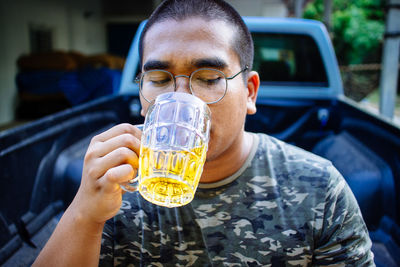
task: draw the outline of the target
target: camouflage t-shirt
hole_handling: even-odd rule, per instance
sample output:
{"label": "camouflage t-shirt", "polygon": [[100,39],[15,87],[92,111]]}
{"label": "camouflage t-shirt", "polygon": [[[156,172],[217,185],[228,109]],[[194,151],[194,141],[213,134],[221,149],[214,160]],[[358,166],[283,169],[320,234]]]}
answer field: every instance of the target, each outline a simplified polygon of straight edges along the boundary
{"label": "camouflage t-shirt", "polygon": [[200,184],[193,201],[188,205],[178,208],[166,208],[154,205],[146,201],[137,193],[125,194],[120,212],[106,224],[103,235],[100,266],[272,266],[309,266],[313,265],[356,266],[374,266],[370,239],[355,198],[343,178],[330,162],[303,150],[263,134],[254,134],[253,149],[243,167],[234,175],[216,184]]}

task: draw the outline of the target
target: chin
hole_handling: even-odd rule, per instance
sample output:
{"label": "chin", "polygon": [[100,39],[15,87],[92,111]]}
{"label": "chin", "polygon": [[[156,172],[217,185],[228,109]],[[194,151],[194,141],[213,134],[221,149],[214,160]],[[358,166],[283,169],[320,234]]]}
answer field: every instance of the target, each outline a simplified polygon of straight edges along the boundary
{"label": "chin", "polygon": [[206,162],[211,160],[215,157],[214,148],[214,141],[213,143],[214,137],[213,139],[214,134],[213,129],[210,129],[210,139],[208,144],[208,148],[206,158]]}
{"label": "chin", "polygon": [[213,155],[214,153],[213,154],[212,144],[211,146],[209,142],[208,150],[206,155],[206,159],[205,162],[211,161],[214,157]]}
{"label": "chin", "polygon": [[206,163],[214,160],[220,156],[222,151],[221,148],[221,146],[219,146],[214,142],[211,139],[208,145],[208,150],[206,156]]}

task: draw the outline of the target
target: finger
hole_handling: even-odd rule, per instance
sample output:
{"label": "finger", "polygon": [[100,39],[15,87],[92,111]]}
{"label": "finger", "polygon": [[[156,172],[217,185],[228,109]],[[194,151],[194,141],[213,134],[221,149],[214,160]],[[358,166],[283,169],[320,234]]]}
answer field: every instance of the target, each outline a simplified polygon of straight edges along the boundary
{"label": "finger", "polygon": [[141,131],[136,127],[132,125],[127,123],[123,123],[115,126],[104,132],[100,134],[93,137],[92,141],[99,142],[104,142],[112,138],[126,133],[131,134],[139,138],[141,135]]}
{"label": "finger", "polygon": [[101,158],[96,159],[95,163],[97,167],[92,175],[95,177],[100,177],[104,175],[109,169],[116,167],[120,165],[127,164],[131,165],[133,169],[138,169],[139,165],[138,156],[135,152],[128,148],[124,147],[120,147]]}
{"label": "finger", "polygon": [[101,189],[104,193],[113,193],[119,191],[120,193],[121,189],[120,184],[122,184],[126,183],[134,177],[136,176],[137,170],[134,169],[131,165],[127,164],[123,164],[113,168],[109,169],[101,178],[96,181],[97,184]]}
{"label": "finger", "polygon": [[139,139],[131,134],[126,133],[112,138],[104,142],[99,142],[94,149],[94,154],[98,157],[102,157],[115,150],[116,150],[121,147],[125,147],[130,149],[136,153],[138,156],[140,153],[140,139]]}
{"label": "finger", "polygon": [[[85,162],[88,162],[99,157],[101,157],[114,150],[119,146],[125,146],[130,148],[138,154],[140,153],[140,147],[141,131],[133,125],[127,124],[120,124],[92,138],[88,149],[85,155]],[[122,134],[123,137],[119,138]],[[115,141],[114,138],[118,138]]]}
{"label": "finger", "polygon": [[115,150],[109,153],[103,157],[99,159],[100,164],[101,164],[107,169],[126,163],[132,165],[132,167],[136,169],[139,167],[138,156],[135,152],[130,149],[126,147],[120,147]]}

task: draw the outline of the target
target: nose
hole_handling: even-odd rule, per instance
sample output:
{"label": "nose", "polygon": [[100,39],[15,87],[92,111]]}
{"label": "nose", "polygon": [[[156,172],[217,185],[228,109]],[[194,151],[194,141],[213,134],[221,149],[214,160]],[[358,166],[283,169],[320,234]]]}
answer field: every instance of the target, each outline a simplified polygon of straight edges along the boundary
{"label": "nose", "polygon": [[176,77],[175,75],[176,86],[175,90],[176,92],[180,92],[191,93],[189,81],[190,77],[186,75],[177,75]]}

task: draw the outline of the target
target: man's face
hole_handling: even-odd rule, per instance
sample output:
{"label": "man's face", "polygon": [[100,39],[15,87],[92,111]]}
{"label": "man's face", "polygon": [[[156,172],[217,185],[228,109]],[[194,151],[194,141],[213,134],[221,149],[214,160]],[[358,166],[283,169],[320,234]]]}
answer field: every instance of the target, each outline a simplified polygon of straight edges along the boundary
{"label": "man's face", "polygon": [[[151,26],[144,39],[143,64],[142,72],[154,69],[164,69],[175,75],[189,75],[199,68],[214,68],[224,72],[228,78],[240,71],[239,57],[232,48],[232,42],[234,35],[234,28],[230,25],[218,20],[206,21],[200,18],[190,18],[182,21],[168,20],[157,23]],[[226,95],[220,102],[208,105],[212,114],[210,140],[207,161],[215,160],[229,152],[243,133],[246,113],[254,113],[253,106],[255,99],[250,101],[246,83],[243,79],[243,75],[240,75],[228,82],[228,89]],[[177,91],[190,93],[188,78],[179,77],[176,81]],[[142,116],[147,112],[149,104],[142,99]]]}

